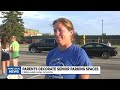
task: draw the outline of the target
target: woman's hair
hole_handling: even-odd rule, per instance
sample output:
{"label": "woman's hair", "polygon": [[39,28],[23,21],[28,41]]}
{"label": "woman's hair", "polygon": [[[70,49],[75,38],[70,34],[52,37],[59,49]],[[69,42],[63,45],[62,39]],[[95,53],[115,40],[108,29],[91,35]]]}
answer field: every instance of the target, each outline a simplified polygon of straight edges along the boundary
{"label": "woman's hair", "polygon": [[66,28],[68,31],[69,31],[73,30],[73,34],[71,38],[71,41],[74,42],[75,41],[74,36],[74,29],[73,25],[71,21],[65,18],[58,18],[58,19],[53,21],[53,28],[54,26],[57,22],[58,22],[62,23]]}
{"label": "woman's hair", "polygon": [[12,36],[10,37],[16,39],[16,36]]}
{"label": "woman's hair", "polygon": [[1,44],[2,48],[5,48],[3,49],[7,48],[7,47],[9,43],[7,36],[2,36],[1,39]]}

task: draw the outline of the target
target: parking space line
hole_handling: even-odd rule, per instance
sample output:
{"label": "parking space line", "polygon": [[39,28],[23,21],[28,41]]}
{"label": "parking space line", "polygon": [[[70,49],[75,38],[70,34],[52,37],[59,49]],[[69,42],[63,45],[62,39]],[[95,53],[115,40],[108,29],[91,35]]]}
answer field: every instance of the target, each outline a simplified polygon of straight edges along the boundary
{"label": "parking space line", "polygon": [[36,77],[41,76],[43,75],[35,75],[26,79],[34,79]]}

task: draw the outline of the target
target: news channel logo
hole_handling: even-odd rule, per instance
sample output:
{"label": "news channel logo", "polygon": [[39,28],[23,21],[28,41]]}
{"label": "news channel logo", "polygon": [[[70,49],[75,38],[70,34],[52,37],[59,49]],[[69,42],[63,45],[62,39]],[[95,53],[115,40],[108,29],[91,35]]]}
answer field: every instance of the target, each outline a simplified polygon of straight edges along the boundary
{"label": "news channel logo", "polygon": [[7,67],[7,75],[12,74],[21,74],[21,67],[19,66],[9,66],[11,67]]}

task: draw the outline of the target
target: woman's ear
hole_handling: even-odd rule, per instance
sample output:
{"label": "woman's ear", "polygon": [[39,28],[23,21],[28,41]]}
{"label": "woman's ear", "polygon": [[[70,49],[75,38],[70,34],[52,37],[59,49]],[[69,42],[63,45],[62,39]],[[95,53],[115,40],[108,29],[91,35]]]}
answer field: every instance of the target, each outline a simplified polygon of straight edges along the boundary
{"label": "woman's ear", "polygon": [[72,36],[74,34],[74,30],[71,30],[70,33]]}

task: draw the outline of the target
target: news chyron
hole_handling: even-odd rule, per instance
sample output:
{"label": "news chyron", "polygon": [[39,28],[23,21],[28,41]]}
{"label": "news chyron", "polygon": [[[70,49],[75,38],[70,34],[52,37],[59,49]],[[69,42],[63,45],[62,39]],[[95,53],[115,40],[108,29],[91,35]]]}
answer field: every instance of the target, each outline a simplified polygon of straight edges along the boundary
{"label": "news chyron", "polygon": [[12,74],[100,74],[100,66],[19,66],[15,67],[11,66],[12,67],[7,67],[7,75]]}

